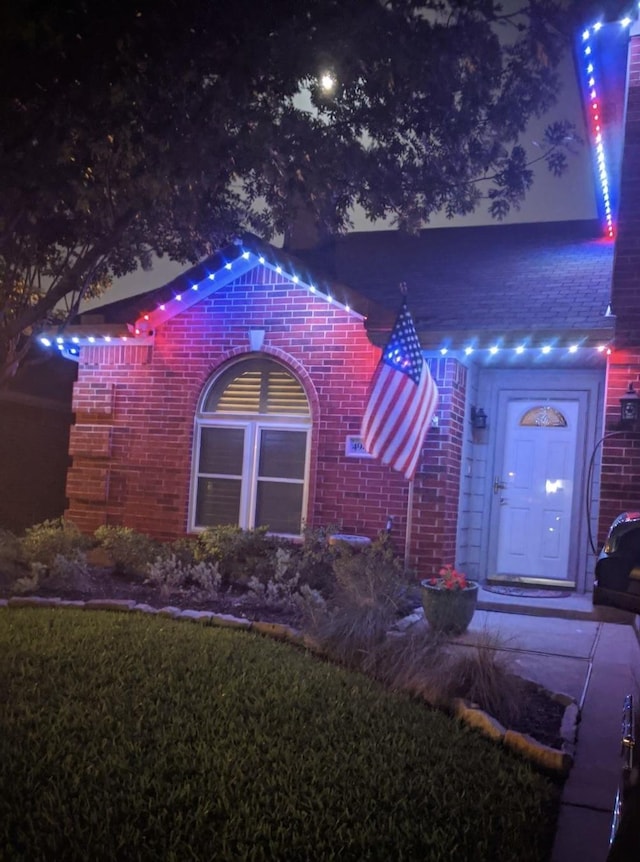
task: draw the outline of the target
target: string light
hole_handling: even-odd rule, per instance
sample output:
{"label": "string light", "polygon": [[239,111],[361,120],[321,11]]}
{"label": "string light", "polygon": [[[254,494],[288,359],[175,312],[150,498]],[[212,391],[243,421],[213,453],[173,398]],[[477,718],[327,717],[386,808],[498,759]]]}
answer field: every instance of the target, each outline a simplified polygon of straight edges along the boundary
{"label": "string light", "polygon": [[[506,343],[506,339],[502,339],[500,345],[495,343],[487,347],[468,344],[464,346],[457,347],[450,342],[437,349],[441,356],[445,356],[461,352],[466,357],[476,354],[481,354],[485,353],[493,357],[509,349],[517,356],[522,356],[526,353],[530,356],[536,352],[547,357],[553,352],[556,356],[565,353],[574,355],[580,350],[592,349],[599,353],[611,354],[612,345],[607,343],[601,343],[594,347],[584,344],[573,343],[563,346],[558,344],[552,345],[547,343],[537,346],[532,343],[518,344],[510,349]],[[56,347],[72,353],[79,346],[96,343],[97,338],[94,334],[81,337],[74,335],[67,340],[62,336],[56,336],[55,341]],[[129,335],[106,335],[101,336],[105,344],[116,344],[129,341]],[[143,336],[135,343],[151,343],[152,339],[137,326],[134,331],[136,336]],[[45,347],[52,347],[52,340],[43,334],[39,339],[40,344]],[[328,296],[327,302],[335,302],[334,297]],[[350,306],[346,305],[344,310],[351,312]]]}
{"label": "string light", "polygon": [[[609,171],[607,167],[607,156],[603,134],[603,117],[602,95],[598,93],[595,46],[591,41],[592,35],[599,34],[604,24],[599,21],[583,31],[582,40],[584,44],[583,57],[587,97],[590,104],[590,121],[592,138],[594,143],[596,163],[596,178],[600,188],[601,204],[603,215],[604,229],[608,238],[613,239],[615,235],[614,215],[611,200]],[[628,16],[620,20],[619,24],[623,27],[627,27],[632,23],[632,19]]]}

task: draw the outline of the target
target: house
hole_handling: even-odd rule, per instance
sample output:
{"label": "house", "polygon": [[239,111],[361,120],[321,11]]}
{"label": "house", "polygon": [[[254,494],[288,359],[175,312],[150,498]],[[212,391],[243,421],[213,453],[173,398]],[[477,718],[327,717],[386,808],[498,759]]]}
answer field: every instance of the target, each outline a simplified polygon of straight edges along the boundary
{"label": "house", "polygon": [[[160,288],[98,309],[59,336],[60,353],[78,361],[67,487],[68,516],[87,532],[102,524],[124,524],[167,540],[214,524],[267,525],[276,533],[297,536],[305,523],[372,537],[390,521],[392,538],[423,577],[452,560],[474,577],[524,581],[587,591],[591,588],[595,556],[613,516],[636,505],[640,464],[635,426],[620,426],[620,400],[631,383],[640,383],[640,342],[637,274],[640,270],[640,29],[634,24],[630,39],[631,64],[617,232],[606,174],[601,171],[603,220],[427,230],[412,238],[389,231],[355,234],[293,256],[247,235]],[[371,378],[399,305],[398,283],[408,283],[408,303],[440,397],[412,490],[404,477],[367,456],[358,437]],[[600,157],[600,114],[590,114]]]}

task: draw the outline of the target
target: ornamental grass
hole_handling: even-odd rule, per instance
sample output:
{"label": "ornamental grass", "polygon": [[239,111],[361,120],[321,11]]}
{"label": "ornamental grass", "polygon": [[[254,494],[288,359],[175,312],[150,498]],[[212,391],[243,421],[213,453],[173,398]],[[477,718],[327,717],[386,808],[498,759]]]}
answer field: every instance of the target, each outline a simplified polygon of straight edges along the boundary
{"label": "ornamental grass", "polygon": [[540,862],[549,858],[559,802],[559,786],[532,766],[453,719],[371,679],[320,660],[295,647],[249,633],[141,615],[73,610],[11,608],[0,611],[0,860],[119,860],[425,860]]}

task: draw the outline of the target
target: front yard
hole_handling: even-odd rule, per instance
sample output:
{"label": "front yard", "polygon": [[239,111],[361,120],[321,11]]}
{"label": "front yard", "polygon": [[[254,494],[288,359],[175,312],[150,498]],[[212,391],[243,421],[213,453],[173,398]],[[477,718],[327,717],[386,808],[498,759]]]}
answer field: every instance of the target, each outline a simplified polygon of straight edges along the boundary
{"label": "front yard", "polygon": [[390,693],[373,680],[314,658],[300,649],[255,635],[140,615],[67,610],[7,609],[0,611],[0,764],[0,858],[15,860],[366,860],[452,860],[542,862],[549,857],[559,803],[560,786],[524,761],[442,713],[403,695]]}

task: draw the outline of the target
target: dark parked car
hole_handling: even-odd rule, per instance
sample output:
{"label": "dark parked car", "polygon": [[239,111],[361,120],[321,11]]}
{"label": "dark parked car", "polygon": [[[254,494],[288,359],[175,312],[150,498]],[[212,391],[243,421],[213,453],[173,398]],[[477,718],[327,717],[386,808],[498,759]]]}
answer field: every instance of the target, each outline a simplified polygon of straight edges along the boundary
{"label": "dark parked car", "polygon": [[640,512],[622,512],[611,524],[606,541],[596,564],[593,598],[594,605],[604,605],[634,612],[640,614]]}

